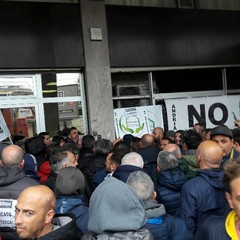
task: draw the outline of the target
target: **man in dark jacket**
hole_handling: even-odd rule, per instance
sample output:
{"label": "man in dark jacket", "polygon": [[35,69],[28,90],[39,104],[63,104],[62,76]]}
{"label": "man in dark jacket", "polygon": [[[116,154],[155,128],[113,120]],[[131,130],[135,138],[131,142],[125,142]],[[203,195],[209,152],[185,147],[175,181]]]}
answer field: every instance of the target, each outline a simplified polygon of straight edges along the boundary
{"label": "man in dark jacket", "polygon": [[180,194],[183,184],[188,180],[184,173],[183,172],[178,166],[178,159],[171,153],[167,151],[161,151],[158,156],[157,160],[158,168],[159,173],[158,174],[156,186],[157,195],[157,199],[158,203],[162,203],[165,207],[167,212],[173,215],[175,215],[176,211],[179,209],[180,201]]}
{"label": "man in dark jacket", "polygon": [[143,171],[144,162],[143,161],[142,156],[135,152],[132,152],[128,153],[122,158],[121,165],[117,167],[112,176],[124,182],[126,182],[128,177],[131,172],[142,170]]}
{"label": "man in dark jacket", "polygon": [[145,173],[141,171],[136,171],[131,173],[128,178],[127,183],[137,194],[139,198],[143,201],[146,211],[148,219],[144,227],[148,229],[153,235],[155,240],[189,240],[194,239],[192,235],[181,218],[174,217],[166,213],[164,205],[159,203],[155,200],[156,194],[154,190],[154,184],[151,178]]}
{"label": "man in dark jacket", "polygon": [[227,209],[227,203],[225,197],[225,187],[223,181],[223,172],[220,168],[220,164],[223,154],[223,152],[219,145],[215,142],[210,140],[202,141],[197,150],[197,161],[199,165],[200,169],[196,171],[196,176],[184,184],[182,188],[180,202],[180,208],[178,214],[184,221],[191,232],[195,234],[197,230],[207,218],[211,215],[223,215]]}
{"label": "man in dark jacket", "polygon": [[76,232],[75,225],[75,220],[74,215],[63,215],[59,214],[54,216],[54,210],[56,202],[55,196],[51,189],[42,185],[37,186],[33,186],[25,189],[20,195],[17,202],[16,207],[16,217],[15,215],[16,229],[17,233],[20,239],[29,239],[50,240],[55,239],[62,240],[69,239],[73,240],[77,239],[75,233]]}
{"label": "man in dark jacket", "polygon": [[157,157],[160,150],[160,149],[158,146],[154,145],[154,136],[150,134],[144,134],[141,138],[140,143],[140,147],[137,152],[142,156],[144,163],[144,171],[148,173],[150,175],[154,182],[156,181],[157,171]]}
{"label": "man in dark jacket", "polygon": [[93,136],[91,135],[84,135],[82,139],[82,148],[81,148],[78,160],[78,167],[85,175],[85,171],[88,164],[89,164],[90,160],[94,158],[94,154],[95,140]]}
{"label": "man in dark jacket", "polygon": [[20,193],[26,188],[30,186],[39,185],[38,182],[28,177],[27,176],[22,169],[24,164],[24,152],[19,146],[15,145],[9,145],[3,149],[2,154],[2,167],[0,167],[0,210],[1,214],[0,229],[2,237],[5,240],[5,239],[9,240],[14,239],[14,240],[18,239],[16,234],[14,217],[15,215],[15,206]]}
{"label": "man in dark jacket", "polygon": [[240,210],[239,203],[240,181],[240,158],[235,161],[228,161],[224,166],[224,181],[226,185],[226,196],[229,206],[233,210],[229,212],[227,216],[215,217],[217,216],[210,217],[206,220],[202,226],[198,231],[196,235],[196,240],[200,240],[204,239],[211,240],[216,240],[214,239],[223,240],[240,239]]}

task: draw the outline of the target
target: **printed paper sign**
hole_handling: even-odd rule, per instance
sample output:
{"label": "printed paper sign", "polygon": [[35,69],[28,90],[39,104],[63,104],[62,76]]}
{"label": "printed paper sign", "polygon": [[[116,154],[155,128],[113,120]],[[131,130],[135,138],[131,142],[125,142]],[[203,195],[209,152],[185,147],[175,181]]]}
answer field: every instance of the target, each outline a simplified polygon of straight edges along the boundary
{"label": "printed paper sign", "polygon": [[26,118],[34,116],[33,115],[32,110],[29,108],[19,108],[18,114],[18,118]]}
{"label": "printed paper sign", "polygon": [[6,227],[15,228],[15,208],[17,201],[18,200],[8,199],[0,199],[0,227]]}
{"label": "printed paper sign", "polygon": [[11,135],[5,121],[1,111],[0,112],[0,141],[2,141],[11,136]]}
{"label": "printed paper sign", "polygon": [[159,105],[154,106],[134,107],[129,108],[125,108],[115,109],[114,112],[115,125],[116,133],[117,138],[121,138],[126,134],[132,134],[133,136],[140,137],[145,134],[147,133],[151,133],[153,129],[154,128],[158,126],[163,126],[162,115],[162,109],[160,105]]}

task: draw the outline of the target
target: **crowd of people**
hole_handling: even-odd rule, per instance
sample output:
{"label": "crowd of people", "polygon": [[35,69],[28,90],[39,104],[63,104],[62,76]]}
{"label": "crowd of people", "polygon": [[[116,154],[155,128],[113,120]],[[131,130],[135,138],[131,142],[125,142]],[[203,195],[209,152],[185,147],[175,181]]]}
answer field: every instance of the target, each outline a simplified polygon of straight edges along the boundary
{"label": "crowd of people", "polygon": [[206,129],[204,124],[196,123],[192,129],[173,131],[165,131],[160,127],[154,128],[152,134],[144,134],[139,138],[129,134],[113,141],[106,139],[96,139],[91,135],[80,136],[78,130],[74,127],[60,131],[54,136],[50,136],[48,132],[42,132],[32,138],[26,138],[21,135],[13,136],[13,144],[0,143],[0,240],[37,239],[41,240],[56,239],[84,239],[150,239],[165,240],[240,239],[240,120],[236,120],[237,127],[231,130],[223,124],[211,129]]}

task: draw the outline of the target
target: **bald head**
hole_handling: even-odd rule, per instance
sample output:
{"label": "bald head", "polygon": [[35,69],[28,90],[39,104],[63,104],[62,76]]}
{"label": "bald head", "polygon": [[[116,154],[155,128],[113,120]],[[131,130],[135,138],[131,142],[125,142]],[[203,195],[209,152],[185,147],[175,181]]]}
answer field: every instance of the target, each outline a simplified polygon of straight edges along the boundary
{"label": "bald head", "polygon": [[197,150],[197,159],[199,163],[200,167],[200,169],[219,168],[220,164],[224,154],[223,151],[220,146],[216,142],[209,140],[204,140],[199,146]]}
{"label": "bald head", "polygon": [[15,220],[16,230],[18,235],[20,239],[31,239],[35,238],[39,239],[40,237],[45,235],[53,230],[52,227],[52,220],[54,216],[54,211],[56,203],[55,196],[51,189],[45,186],[41,185],[36,186],[28,187],[21,193],[17,201],[16,208]]}
{"label": "bald head", "polygon": [[4,166],[15,166],[13,165],[21,166],[19,165],[23,162],[24,154],[23,150],[18,146],[16,145],[10,145],[6,147],[5,147],[2,152],[2,162]]}
{"label": "bald head", "polygon": [[47,211],[48,211],[55,208],[56,203],[56,199],[54,194],[52,190],[49,188],[43,185],[37,185],[35,186],[29,187],[24,190],[20,195],[18,199],[18,201],[35,203],[37,205],[43,209],[44,209]]}
{"label": "bald head", "polygon": [[141,138],[141,144],[143,147],[152,146],[153,146],[155,140],[153,135],[149,134],[144,134]]}
{"label": "bald head", "polygon": [[173,143],[170,143],[166,145],[164,149],[166,151],[170,152],[177,158],[181,158],[182,154],[181,156],[181,151],[178,145]]}

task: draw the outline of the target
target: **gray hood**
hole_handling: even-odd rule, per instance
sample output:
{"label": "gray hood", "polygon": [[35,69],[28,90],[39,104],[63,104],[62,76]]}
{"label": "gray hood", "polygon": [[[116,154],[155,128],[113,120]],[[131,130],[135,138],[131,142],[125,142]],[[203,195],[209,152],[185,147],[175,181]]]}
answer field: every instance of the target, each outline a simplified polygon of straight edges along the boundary
{"label": "gray hood", "polygon": [[133,190],[127,185],[121,181],[113,177],[109,177],[109,178],[103,181],[95,190],[92,195],[90,199],[89,210],[89,215],[88,230],[97,234],[101,234],[110,231],[114,232],[125,231],[134,231],[140,229],[145,223],[147,219],[146,214],[143,203],[139,199]]}
{"label": "gray hood", "polygon": [[83,174],[78,168],[74,167],[65,167],[60,170],[56,180],[56,183],[55,192],[57,196],[67,196],[78,195],[82,195],[84,194],[85,186],[85,179]]}

